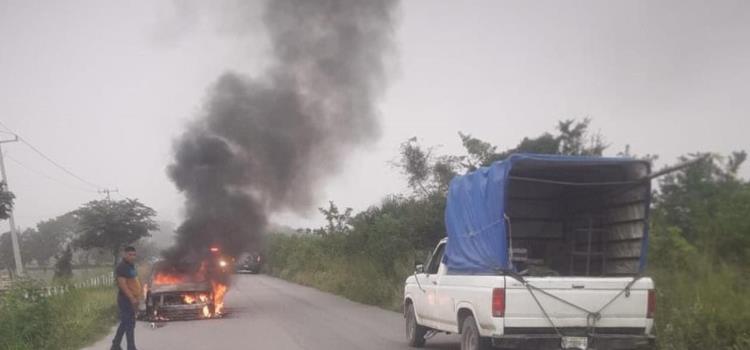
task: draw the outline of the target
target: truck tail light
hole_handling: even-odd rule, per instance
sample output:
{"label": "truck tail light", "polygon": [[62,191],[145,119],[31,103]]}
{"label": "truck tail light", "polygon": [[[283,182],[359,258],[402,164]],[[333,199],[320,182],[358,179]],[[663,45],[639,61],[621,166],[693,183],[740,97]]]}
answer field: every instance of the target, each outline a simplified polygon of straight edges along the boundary
{"label": "truck tail light", "polygon": [[651,289],[648,292],[647,314],[647,319],[653,319],[656,311],[656,295],[655,290]]}
{"label": "truck tail light", "polygon": [[505,288],[494,288],[492,295],[492,313],[493,317],[504,317],[505,309]]}

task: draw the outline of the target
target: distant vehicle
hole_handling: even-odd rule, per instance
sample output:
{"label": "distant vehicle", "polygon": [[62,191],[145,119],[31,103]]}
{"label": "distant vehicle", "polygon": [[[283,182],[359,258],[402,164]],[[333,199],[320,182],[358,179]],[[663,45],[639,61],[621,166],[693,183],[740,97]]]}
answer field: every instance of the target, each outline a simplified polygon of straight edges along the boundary
{"label": "distant vehicle", "polygon": [[415,273],[406,279],[404,293],[404,310],[406,337],[410,347],[421,347],[432,334],[440,332],[461,334],[461,350],[479,350],[494,347],[505,349],[653,349],[655,342],[653,331],[655,307],[655,293],[653,279],[642,276],[648,240],[648,213],[651,196],[649,163],[633,159],[526,155],[513,155],[506,160],[453,179],[448,196],[445,214],[448,237],[438,243],[426,265],[417,265]]}
{"label": "distant vehicle", "polygon": [[260,272],[262,267],[264,263],[264,258],[262,254],[258,252],[252,252],[248,253],[241,254],[237,260],[236,265],[236,273],[247,273],[256,274]]}

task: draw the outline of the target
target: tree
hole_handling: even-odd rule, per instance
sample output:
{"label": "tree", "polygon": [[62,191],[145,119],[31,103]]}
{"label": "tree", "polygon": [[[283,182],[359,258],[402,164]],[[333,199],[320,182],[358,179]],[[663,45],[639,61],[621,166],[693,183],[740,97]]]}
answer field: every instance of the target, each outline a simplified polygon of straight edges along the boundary
{"label": "tree", "polygon": [[671,230],[675,230],[689,243],[700,248],[705,254],[718,258],[723,261],[745,262],[750,259],[750,218],[747,214],[750,210],[750,183],[738,177],[738,171],[746,158],[746,152],[735,152],[728,157],[723,157],[698,153],[681,157],[681,161],[699,158],[704,159],[692,166],[666,176],[660,180],[660,189],[655,198],[653,221],[655,235]]}
{"label": "tree", "polygon": [[451,179],[458,174],[458,171],[466,160],[466,156],[433,156],[434,147],[426,148],[419,143],[416,137],[413,137],[402,143],[400,149],[400,158],[398,162],[394,162],[395,167],[400,168],[402,173],[406,175],[408,183],[415,194],[419,194],[422,197],[428,197],[435,193],[446,193]]}
{"label": "tree", "polygon": [[68,245],[66,247],[58,257],[55,264],[54,279],[70,279],[73,275],[72,263],[73,253],[72,246]]}
{"label": "tree", "polygon": [[403,173],[407,176],[407,182],[411,188],[424,194],[428,193],[426,186],[426,182],[428,182],[431,175],[431,149],[424,149],[418,142],[417,137],[413,137],[402,143],[400,147],[400,154],[401,158],[399,162],[395,165],[401,168]]}
{"label": "tree", "polygon": [[527,153],[586,156],[601,156],[608,147],[600,133],[591,133],[589,129],[591,120],[586,118],[580,122],[573,119],[559,121],[556,128],[556,134],[546,132],[535,138],[524,137],[517,146],[499,153],[495,152],[497,147],[467,134],[459,133],[469,161],[464,164],[466,171],[472,171],[479,167],[487,166],[496,161],[504,159],[515,153]]}
{"label": "tree", "polygon": [[469,171],[475,170],[483,165],[492,163],[497,156],[496,150],[498,146],[494,146],[489,143],[479,139],[475,138],[470,135],[459,132],[459,137],[461,138],[462,144],[468,154],[461,165]]}
{"label": "tree", "polygon": [[466,153],[465,155],[434,155],[435,147],[426,147],[420,144],[417,138],[413,137],[402,143],[400,147],[400,159],[395,164],[407,178],[408,185],[412,188],[413,192],[424,199],[435,193],[446,195],[451,178],[461,173],[472,171],[489,165],[496,161],[504,159],[515,153],[533,153],[544,154],[601,156],[603,152],[608,146],[599,133],[592,134],[589,130],[590,119],[586,118],[582,121],[569,120],[558,121],[556,134],[546,132],[535,138],[524,137],[517,146],[501,152],[497,152],[498,147],[468,134],[458,133]]}
{"label": "tree", "polygon": [[85,249],[100,248],[109,250],[113,255],[116,263],[120,249],[137,241],[141,238],[150,236],[150,231],[158,228],[153,218],[157,214],[154,210],[142,204],[137,199],[127,199],[119,201],[99,200],[89,202],[74,212],[79,228],[79,232],[74,242],[79,247]]}
{"label": "tree", "polygon": [[[11,236],[10,232],[7,232],[0,234],[0,269],[6,269],[12,274],[15,270],[15,261],[13,252]],[[21,253],[22,261],[28,261],[28,251],[24,247],[24,242],[27,241],[27,236],[25,232],[19,235],[19,245],[21,249]]]}
{"label": "tree", "polygon": [[349,223],[351,219],[352,212],[352,208],[346,208],[342,214],[333,201],[329,201],[329,208],[319,208],[319,210],[325,217],[328,224],[326,227],[315,231],[324,234],[339,234],[348,233],[350,229]]}
{"label": "tree", "polygon": [[0,184],[0,220],[5,220],[10,217],[10,213],[13,207],[13,202],[15,198],[15,195],[7,189],[7,185],[3,180]]}
{"label": "tree", "polygon": [[27,234],[26,249],[31,259],[35,260],[40,266],[45,267],[48,265],[48,261],[60,251],[65,243],[72,239],[77,229],[76,219],[73,213],[71,212],[52,219],[42,221],[37,224],[37,230],[29,229]]}

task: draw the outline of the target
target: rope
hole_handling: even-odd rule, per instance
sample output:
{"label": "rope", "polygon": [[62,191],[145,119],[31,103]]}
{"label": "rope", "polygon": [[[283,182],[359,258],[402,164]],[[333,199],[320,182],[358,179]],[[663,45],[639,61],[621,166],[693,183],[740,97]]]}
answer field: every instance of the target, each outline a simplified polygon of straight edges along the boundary
{"label": "rope", "polygon": [[622,185],[639,184],[645,181],[643,179],[627,181],[618,181],[596,182],[579,182],[561,181],[538,178],[523,177],[515,176],[509,176],[509,179],[513,180],[530,182],[550,184],[569,186],[613,186]]}
{"label": "rope", "polygon": [[556,326],[554,322],[538,299],[534,291],[535,290],[540,292],[558,301],[575,308],[586,313],[587,329],[590,334],[595,334],[596,330],[596,324],[601,318],[601,312],[609,306],[623,294],[627,293],[628,296],[632,287],[642,276],[638,275],[633,278],[623,289],[608,302],[604,304],[601,308],[596,311],[592,311],[568,301],[548,292],[541,288],[532,285],[521,276],[514,273],[508,275],[516,279],[524,285],[531,295],[537,305],[558,336],[562,337],[564,336]]}

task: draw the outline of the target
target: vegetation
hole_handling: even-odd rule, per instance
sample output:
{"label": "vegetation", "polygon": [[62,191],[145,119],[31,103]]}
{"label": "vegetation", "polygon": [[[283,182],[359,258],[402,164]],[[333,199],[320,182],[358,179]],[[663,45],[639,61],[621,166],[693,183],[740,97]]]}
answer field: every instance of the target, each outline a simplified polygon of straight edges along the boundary
{"label": "vegetation", "polygon": [[[91,254],[98,254],[102,249],[115,254],[122,245],[135,244],[147,254],[155,254],[156,249],[152,243],[138,241],[142,238],[149,236],[149,231],[157,228],[152,218],[156,214],[152,209],[135,200],[128,199],[120,201],[92,201],[73,211],[53,219],[40,222],[35,229],[26,229],[19,237],[22,259],[27,264],[33,261],[42,269],[28,273],[38,278],[16,278],[11,290],[0,293],[0,350],[51,349],[78,349],[109,331],[117,316],[114,291],[112,287],[79,289],[55,296],[43,297],[39,291],[47,283],[69,284],[80,277],[81,269],[74,275],[76,260],[87,265]],[[9,232],[0,236],[0,268],[12,269],[14,265]],[[49,278],[46,269],[54,258],[54,278]],[[108,272],[112,268],[103,268]],[[0,192],[0,203],[3,197]]]}
{"label": "vegetation", "polygon": [[59,296],[43,297],[36,293],[39,286],[28,280],[15,285],[13,289],[0,296],[0,350],[15,350],[78,349],[92,342],[109,331],[115,320],[117,314],[114,302],[114,291],[111,287],[75,290]]}
{"label": "vegetation", "polygon": [[[401,144],[401,158],[397,165],[404,174],[412,190],[411,194],[391,196],[378,205],[355,215],[349,210],[341,211],[332,203],[322,211],[329,224],[317,230],[300,230],[297,235],[273,235],[269,241],[269,272],[280,277],[342,295],[352,300],[396,310],[400,308],[404,278],[413,272],[414,263],[423,261],[436,242],[445,235],[443,213],[448,182],[454,175],[475,169],[518,152],[601,156],[607,147],[602,136],[588,132],[589,120],[559,122],[555,132],[524,139],[514,148],[499,152],[496,146],[468,135],[459,134],[467,154],[461,155],[436,155],[434,149],[422,146],[415,137]],[[724,158],[714,155],[694,166],[660,179],[653,203],[649,273],[656,278],[658,300],[656,332],[660,349],[750,349],[750,299],[746,298],[750,266],[750,183],[736,175],[746,157],[743,151]],[[628,148],[619,155],[632,156]],[[695,153],[684,159],[703,156]]]}
{"label": "vegetation", "polygon": [[750,289],[748,261],[750,254],[750,183],[737,177],[737,171],[746,158],[745,152],[736,152],[724,161],[717,156],[681,172],[666,177],[661,182],[660,194],[656,198],[652,219],[650,269],[656,280],[659,305],[657,311],[657,331],[662,349],[750,349],[750,301],[746,293]]}
{"label": "vegetation", "polygon": [[75,240],[76,245],[84,249],[99,248],[105,249],[111,252],[116,263],[121,248],[134,243],[142,238],[150,236],[149,232],[158,228],[153,218],[156,214],[154,210],[142,204],[138,200],[132,199],[118,201],[102,200],[89,202],[74,212],[79,228],[79,233]]}
{"label": "vegetation", "polygon": [[7,185],[3,180],[0,184],[0,220],[5,220],[9,218],[11,211],[13,207],[13,202],[15,198],[15,195],[7,189]]}
{"label": "vegetation", "polygon": [[50,259],[58,255],[68,241],[73,238],[77,230],[77,223],[72,211],[61,216],[38,223],[36,229],[29,229],[24,232],[22,236],[22,246],[27,258],[23,261],[34,260],[39,266],[48,266]]}
{"label": "vegetation", "polygon": [[54,278],[60,280],[67,280],[73,277],[73,273],[72,258],[73,254],[71,246],[67,246],[60,256],[60,257],[55,264]]}

